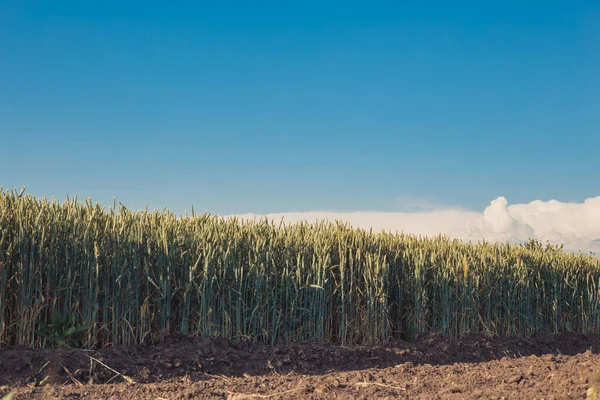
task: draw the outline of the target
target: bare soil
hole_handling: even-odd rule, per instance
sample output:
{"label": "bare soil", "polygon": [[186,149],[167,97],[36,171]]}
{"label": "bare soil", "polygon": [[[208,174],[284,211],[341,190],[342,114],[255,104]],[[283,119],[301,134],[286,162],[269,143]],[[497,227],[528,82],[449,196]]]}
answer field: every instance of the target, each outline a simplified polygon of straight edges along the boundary
{"label": "bare soil", "polygon": [[192,338],[174,335],[158,346],[114,347],[94,351],[68,350],[32,350],[13,348],[0,348],[0,396],[12,392],[15,399],[218,399],[369,399],[374,398],[475,399],[585,399],[589,388],[600,376],[600,335],[557,334],[553,335],[538,335],[529,339],[492,338],[481,335],[452,340],[435,336],[425,337],[412,342],[396,341],[380,345],[349,348],[327,343],[306,343],[272,346],[244,343],[234,343],[219,339]]}

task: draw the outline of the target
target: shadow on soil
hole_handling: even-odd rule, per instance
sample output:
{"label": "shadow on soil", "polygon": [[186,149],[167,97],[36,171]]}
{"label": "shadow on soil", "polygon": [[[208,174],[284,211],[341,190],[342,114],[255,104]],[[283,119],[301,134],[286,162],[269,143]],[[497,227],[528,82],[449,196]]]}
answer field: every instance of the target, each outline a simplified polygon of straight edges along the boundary
{"label": "shadow on soil", "polygon": [[106,348],[97,351],[65,350],[33,350],[10,348],[0,349],[0,385],[41,385],[45,383],[115,383],[130,380],[141,383],[149,383],[175,377],[186,376],[193,380],[202,380],[212,375],[227,376],[262,375],[274,372],[281,374],[292,372],[309,375],[387,367],[401,364],[416,365],[450,365],[456,363],[477,363],[505,358],[513,358],[534,356],[551,358],[558,355],[574,355],[586,352],[600,353],[600,335],[552,334],[540,334],[528,339],[491,338],[481,335],[467,337],[458,341],[436,336],[425,337],[412,342],[396,341],[379,345],[350,348],[328,343],[307,343],[267,346],[250,343],[234,343],[221,339],[206,339],[171,335],[162,344],[155,346],[121,347]]}

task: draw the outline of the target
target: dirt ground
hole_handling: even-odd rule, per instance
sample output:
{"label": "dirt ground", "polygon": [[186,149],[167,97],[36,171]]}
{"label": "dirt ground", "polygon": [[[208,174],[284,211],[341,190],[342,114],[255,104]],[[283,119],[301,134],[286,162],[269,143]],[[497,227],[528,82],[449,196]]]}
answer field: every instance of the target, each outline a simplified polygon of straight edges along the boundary
{"label": "dirt ground", "polygon": [[12,392],[15,399],[205,399],[368,399],[375,398],[472,399],[585,399],[588,390],[600,376],[600,335],[557,334],[537,336],[527,340],[492,338],[479,335],[456,341],[435,337],[425,337],[413,342],[397,341],[383,345],[349,348],[326,343],[306,343],[271,347],[247,343],[233,343],[223,340],[171,336],[163,344],[153,347],[116,347],[93,351],[67,350],[32,350],[9,348],[0,349],[0,396]]}

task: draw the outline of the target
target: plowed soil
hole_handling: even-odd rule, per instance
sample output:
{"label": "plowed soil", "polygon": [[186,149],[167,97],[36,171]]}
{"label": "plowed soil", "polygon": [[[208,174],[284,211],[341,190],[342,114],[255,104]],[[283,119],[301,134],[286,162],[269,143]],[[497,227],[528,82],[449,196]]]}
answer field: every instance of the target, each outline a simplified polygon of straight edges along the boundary
{"label": "plowed soil", "polygon": [[585,399],[589,389],[600,376],[600,335],[557,334],[536,336],[527,340],[472,336],[456,341],[433,336],[410,342],[396,341],[382,345],[350,348],[326,343],[308,343],[274,346],[230,342],[223,340],[171,336],[158,346],[115,347],[92,351],[70,350],[33,350],[6,348],[0,350],[0,396],[12,392],[15,399],[205,399],[369,399],[373,398],[476,399]]}

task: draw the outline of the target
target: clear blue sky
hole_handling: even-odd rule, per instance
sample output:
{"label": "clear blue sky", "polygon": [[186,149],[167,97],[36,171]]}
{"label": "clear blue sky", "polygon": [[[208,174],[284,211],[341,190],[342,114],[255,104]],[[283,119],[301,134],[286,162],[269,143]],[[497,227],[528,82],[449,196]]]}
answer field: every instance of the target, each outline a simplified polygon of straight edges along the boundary
{"label": "clear blue sky", "polygon": [[500,194],[512,203],[545,200],[579,201],[600,194],[600,9],[598,1],[472,1],[468,2],[234,1],[208,2],[9,0],[0,5],[0,186],[7,188],[26,186],[35,196],[77,194],[108,204],[115,197],[130,207],[157,206],[184,212],[193,204],[197,210],[226,213],[308,210],[398,210],[404,198],[423,199],[480,210]]}

